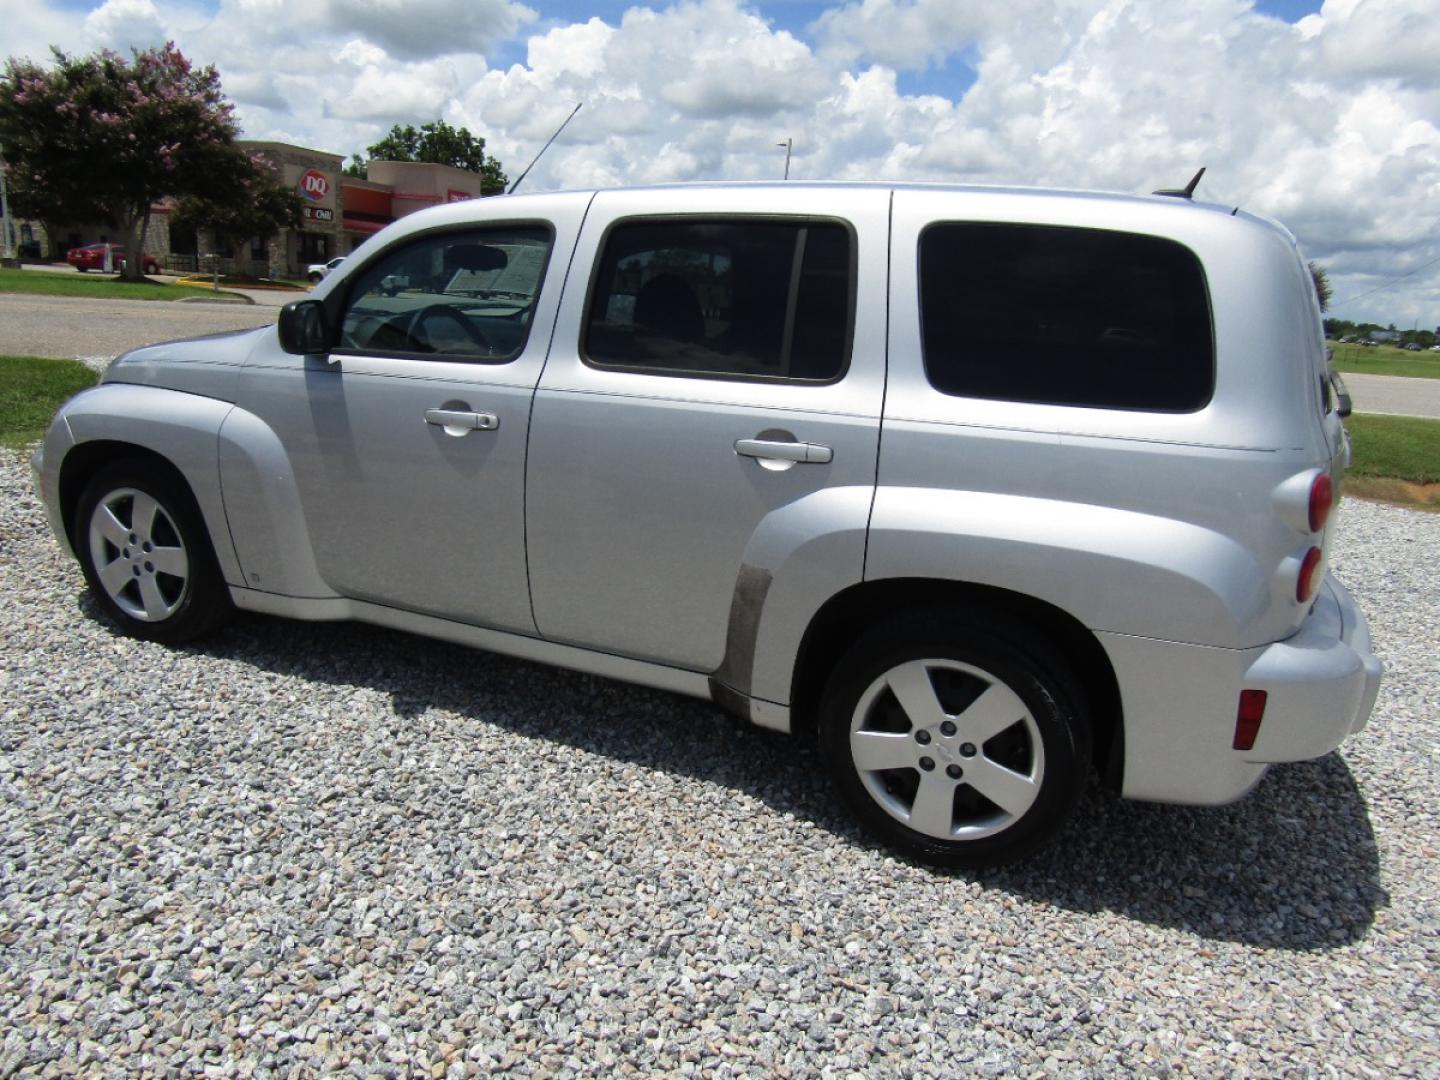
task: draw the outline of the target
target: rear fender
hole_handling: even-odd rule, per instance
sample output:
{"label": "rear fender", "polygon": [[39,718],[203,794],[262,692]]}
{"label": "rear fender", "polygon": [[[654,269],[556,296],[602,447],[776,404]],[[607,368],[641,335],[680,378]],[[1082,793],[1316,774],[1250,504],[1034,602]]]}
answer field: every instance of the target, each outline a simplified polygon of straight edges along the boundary
{"label": "rear fender", "polygon": [[1071,614],[1090,630],[1173,640],[1177,639],[1226,648],[1244,648],[1246,629],[1263,615],[1271,595],[1271,579],[1243,546],[1214,530],[1177,520],[1131,511],[1041,498],[925,488],[881,488],[877,493],[868,546],[865,579],[931,578],[980,584],[1026,594]]}
{"label": "rear fender", "polygon": [[725,688],[744,696],[782,704],[789,701],[795,662],[804,633],[815,613],[833,596],[863,579],[866,528],[874,488],[867,485],[823,489],[767,514],[747,544],[732,600],[724,661],[711,680],[719,685],[716,700],[729,701]]}

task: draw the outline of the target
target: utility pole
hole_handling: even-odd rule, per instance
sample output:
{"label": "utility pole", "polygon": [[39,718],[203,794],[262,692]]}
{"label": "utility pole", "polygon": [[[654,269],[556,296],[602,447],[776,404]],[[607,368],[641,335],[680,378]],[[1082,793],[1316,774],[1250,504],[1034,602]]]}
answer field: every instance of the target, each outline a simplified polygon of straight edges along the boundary
{"label": "utility pole", "polygon": [[3,265],[7,266],[18,265],[12,238],[5,167],[3,157],[3,147],[0,147],[0,244],[3,248]]}
{"label": "utility pole", "polygon": [[784,179],[788,181],[788,177],[793,147],[793,137],[783,142],[775,144],[779,147],[784,147],[786,150],[786,156],[784,170]]}

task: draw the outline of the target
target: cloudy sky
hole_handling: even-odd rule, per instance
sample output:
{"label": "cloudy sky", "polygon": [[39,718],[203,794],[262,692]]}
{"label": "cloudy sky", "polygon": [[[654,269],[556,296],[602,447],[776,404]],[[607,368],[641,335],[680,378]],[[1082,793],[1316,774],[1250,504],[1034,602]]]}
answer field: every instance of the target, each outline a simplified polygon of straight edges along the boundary
{"label": "cloudy sky", "polygon": [[73,52],[151,46],[172,38],[191,59],[216,65],[248,137],[289,141],[349,156],[398,123],[443,119],[482,135],[514,178],[578,101],[585,107],[528,179],[525,190],[660,181],[781,177],[787,137],[794,140],[793,179],[898,179],[1087,187],[1136,192],[1183,185],[1200,165],[1209,167],[1198,197],[1273,214],[1295,231],[1308,255],[1329,267],[1337,302],[1331,314],[1433,328],[1440,323],[1440,23],[1432,0],[840,0],[652,0],[634,5],[617,0],[59,0],[22,0],[6,14],[5,53],[43,58],[52,44]]}

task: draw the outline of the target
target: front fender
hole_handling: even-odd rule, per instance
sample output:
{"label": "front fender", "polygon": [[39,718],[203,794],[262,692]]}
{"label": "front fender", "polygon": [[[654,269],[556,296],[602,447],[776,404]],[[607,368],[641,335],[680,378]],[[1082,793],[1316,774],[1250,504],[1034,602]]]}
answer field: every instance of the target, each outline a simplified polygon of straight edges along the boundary
{"label": "front fender", "polygon": [[877,491],[866,560],[866,580],[893,578],[932,578],[988,585],[1028,595],[1068,612],[1093,631],[1175,640],[1207,645],[1229,648],[1250,647],[1246,632],[1265,611],[1271,596],[1271,580],[1244,546],[1215,531],[1182,521],[1125,510],[1041,498],[926,488],[882,488]]}
{"label": "front fender", "polygon": [[339,595],[326,584],[318,569],[291,462],[279,436],[260,418],[238,406],[229,413],[219,433],[219,466],[236,554],[244,570],[244,586],[251,589],[298,598],[334,598]]}
{"label": "front fender", "polygon": [[85,391],[70,399],[58,412],[43,449],[42,487],[52,514],[58,516],[63,458],[88,444],[103,442],[125,444],[151,451],[168,461],[181,473],[197,501],[224,578],[232,585],[241,582],[240,568],[226,522],[217,457],[217,435],[232,406],[227,402],[162,388],[108,382]]}

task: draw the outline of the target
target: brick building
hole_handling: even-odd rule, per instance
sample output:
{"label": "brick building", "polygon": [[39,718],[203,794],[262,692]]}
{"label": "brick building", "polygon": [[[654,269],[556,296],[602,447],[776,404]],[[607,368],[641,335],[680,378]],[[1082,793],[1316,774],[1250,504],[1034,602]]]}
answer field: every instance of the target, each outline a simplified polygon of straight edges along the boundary
{"label": "brick building", "polygon": [[[303,280],[308,266],[347,254],[392,221],[426,207],[480,196],[481,176],[452,166],[427,163],[371,161],[364,179],[343,175],[342,156],[281,142],[245,140],[238,144],[249,152],[263,154],[282,182],[301,196],[303,217],[299,228],[284,228],[267,237],[257,236],[238,246],[221,245],[206,231],[172,227],[170,201],[161,201],[153,207],[145,248],[168,270],[183,272],[212,270],[263,277]],[[57,227],[52,250],[43,250],[44,257],[59,258],[71,247],[120,238],[104,226],[79,224]],[[36,226],[32,231],[38,236],[44,232]]]}

